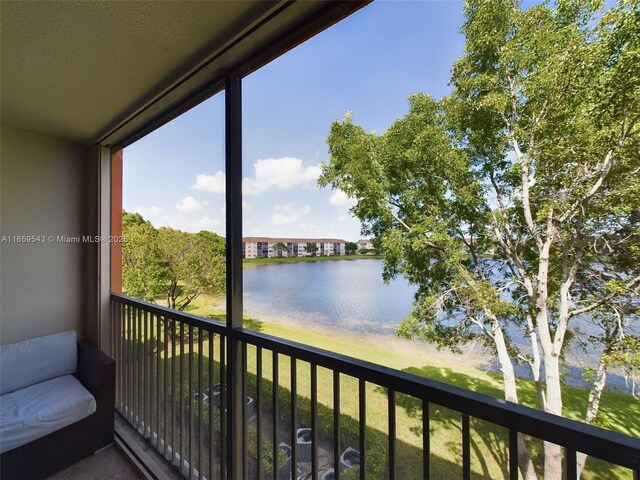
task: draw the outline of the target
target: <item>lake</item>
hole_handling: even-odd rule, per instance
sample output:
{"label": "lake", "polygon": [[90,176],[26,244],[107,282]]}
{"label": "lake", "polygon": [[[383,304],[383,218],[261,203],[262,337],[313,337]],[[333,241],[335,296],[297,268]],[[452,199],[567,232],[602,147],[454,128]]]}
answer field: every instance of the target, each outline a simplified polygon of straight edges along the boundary
{"label": "lake", "polygon": [[393,334],[396,326],[410,313],[415,289],[403,278],[397,278],[386,286],[382,280],[382,259],[362,259],[358,260],[338,260],[258,266],[244,269],[244,307],[247,315],[263,319],[276,318],[287,323],[310,324],[316,327],[326,326],[348,330],[382,334]]}

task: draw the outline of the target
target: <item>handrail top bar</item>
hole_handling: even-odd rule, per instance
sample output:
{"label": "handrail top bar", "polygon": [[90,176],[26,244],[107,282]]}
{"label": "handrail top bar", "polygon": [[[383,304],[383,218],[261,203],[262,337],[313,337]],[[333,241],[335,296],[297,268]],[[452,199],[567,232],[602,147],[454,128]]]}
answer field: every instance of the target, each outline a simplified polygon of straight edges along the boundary
{"label": "handrail top bar", "polygon": [[634,470],[640,470],[640,439],[604,429],[490,396],[348,356],[243,328],[228,330],[224,324],[152,304],[119,294],[111,293],[111,297],[117,301],[136,307],[141,308],[225,335],[230,334],[235,339],[313,364],[424,400],[531,436],[563,446],[578,447],[577,451]]}
{"label": "handrail top bar", "polygon": [[217,320],[209,319],[191,314],[171,309],[170,308],[151,303],[121,294],[115,293],[110,293],[111,299],[115,300],[123,304],[138,308],[142,308],[152,313],[178,320],[192,326],[201,328],[212,331],[217,334],[226,335],[227,333],[226,324]]}

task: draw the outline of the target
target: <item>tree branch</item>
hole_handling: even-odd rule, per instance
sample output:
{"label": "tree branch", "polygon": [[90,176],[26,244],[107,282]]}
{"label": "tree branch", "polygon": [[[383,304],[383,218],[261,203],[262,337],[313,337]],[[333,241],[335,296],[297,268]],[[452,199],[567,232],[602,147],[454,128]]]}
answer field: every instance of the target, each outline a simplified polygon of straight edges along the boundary
{"label": "tree branch", "polygon": [[[612,292],[589,305],[585,307],[573,310],[568,313],[568,319],[578,315],[589,312],[603,305],[611,300],[619,294],[616,292]],[[630,290],[632,289],[640,284],[640,275],[631,280],[625,284],[624,288]]]}
{"label": "tree branch", "polygon": [[510,119],[507,123],[507,136],[521,168],[522,196],[523,211],[528,230],[537,242],[539,248],[542,248],[543,242],[541,235],[534,223],[530,204],[529,155],[521,152],[516,136],[516,127],[517,97],[514,87],[514,83],[508,76],[510,93],[512,105],[512,114]]}
{"label": "tree branch", "polygon": [[399,223],[408,231],[412,230],[411,229],[410,226],[405,223],[393,210],[384,204],[382,203],[384,202],[379,201],[378,204],[381,208],[385,210]]}

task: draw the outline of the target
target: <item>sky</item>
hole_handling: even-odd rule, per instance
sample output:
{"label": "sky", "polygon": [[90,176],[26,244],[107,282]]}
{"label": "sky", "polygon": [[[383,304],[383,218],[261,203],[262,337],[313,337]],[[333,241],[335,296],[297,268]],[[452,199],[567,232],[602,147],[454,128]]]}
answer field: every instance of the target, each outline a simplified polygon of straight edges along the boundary
{"label": "sky", "polygon": [[[369,131],[383,132],[397,119],[407,113],[409,94],[423,92],[439,98],[450,92],[449,79],[453,62],[463,53],[464,40],[459,32],[462,2],[453,1],[381,1],[371,4],[243,79],[243,236],[326,237],[355,241],[360,238],[360,223],[348,212],[353,203],[343,192],[315,186],[323,164],[330,160],[326,141],[332,122],[343,119],[347,112],[352,112],[354,121]],[[167,226],[190,232],[210,230],[224,236],[224,91],[125,149],[123,165],[123,205],[125,210],[140,213],[156,227]]]}

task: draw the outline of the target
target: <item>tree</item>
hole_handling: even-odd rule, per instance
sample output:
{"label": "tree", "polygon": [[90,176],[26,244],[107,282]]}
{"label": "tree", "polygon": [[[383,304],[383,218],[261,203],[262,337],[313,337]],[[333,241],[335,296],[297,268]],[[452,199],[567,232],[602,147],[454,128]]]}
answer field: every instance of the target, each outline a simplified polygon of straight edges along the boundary
{"label": "tree", "polygon": [[123,289],[129,295],[141,298],[147,301],[154,302],[158,296],[164,296],[168,307],[177,310],[185,310],[196,298],[205,293],[220,293],[225,291],[225,264],[224,260],[225,248],[224,240],[213,232],[202,231],[196,234],[183,232],[166,227],[156,229],[139,214],[123,212],[123,235],[126,240],[123,244]]}
{"label": "tree", "polygon": [[[463,8],[466,18],[462,31],[466,38],[464,55],[453,64],[452,94],[438,101],[424,94],[410,96],[410,111],[383,134],[367,133],[354,123],[349,113],[343,122],[334,122],[328,138],[330,162],[324,166],[318,185],[339,188],[359,202],[351,211],[362,221],[362,234],[374,236],[384,252],[384,279],[401,274],[418,287],[412,312],[397,330],[401,336],[426,340],[454,350],[476,338],[497,355],[502,372],[506,400],[518,403],[514,362],[529,363],[538,391],[539,408],[560,416],[563,412],[560,366],[570,340],[584,338],[573,326],[577,317],[597,321],[606,328],[594,340],[602,346],[605,362],[614,350],[631,348],[625,325],[636,321],[640,274],[640,151],[638,118],[640,109],[640,15],[637,2],[625,1],[603,13],[598,2],[557,1],[521,9],[516,1],[468,0]],[[544,479],[561,478],[563,457],[559,446],[544,443]],[[524,479],[537,478],[523,436],[518,437],[520,469]],[[585,419],[594,420],[604,382],[595,378]],[[510,338],[515,327],[531,342],[526,350]],[[580,457],[578,468],[583,468],[585,457]]]}
{"label": "tree", "polygon": [[353,242],[346,242],[345,246],[345,250],[346,254],[353,254],[358,250],[358,246],[357,243]]}
{"label": "tree", "polygon": [[157,230],[138,213],[129,213],[123,210],[123,236],[125,240],[122,245],[122,258],[123,268],[122,272],[123,290],[129,295],[148,301],[153,301],[156,296],[163,293],[165,281],[164,274],[165,268],[160,256],[160,252],[158,247]]}
{"label": "tree", "polygon": [[307,243],[306,248],[305,246],[305,251],[311,255],[311,256],[315,256],[318,249],[317,245],[314,243]]}
{"label": "tree", "polygon": [[201,232],[197,234],[192,234],[162,226],[158,231],[158,241],[161,257],[165,265],[166,293],[167,304],[169,308],[184,311],[196,298],[205,293],[216,293],[224,291],[225,281],[225,264],[223,260],[224,244],[221,238],[210,232]]}
{"label": "tree", "polygon": [[282,258],[282,252],[283,250],[287,252],[288,255],[288,248],[286,244],[282,242],[275,242],[273,245],[273,249],[278,252],[277,256]]}

